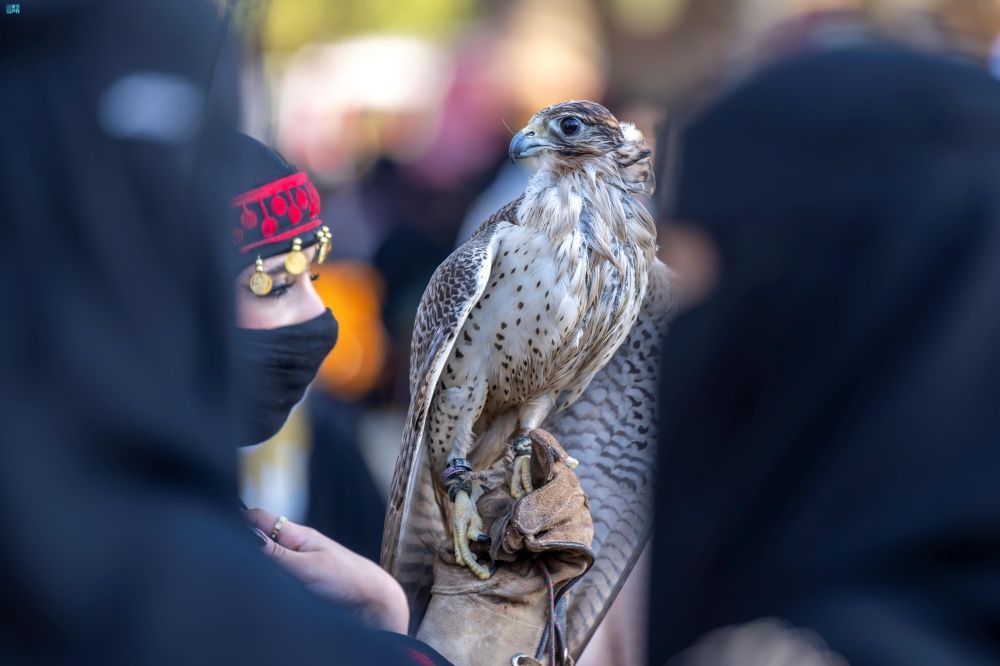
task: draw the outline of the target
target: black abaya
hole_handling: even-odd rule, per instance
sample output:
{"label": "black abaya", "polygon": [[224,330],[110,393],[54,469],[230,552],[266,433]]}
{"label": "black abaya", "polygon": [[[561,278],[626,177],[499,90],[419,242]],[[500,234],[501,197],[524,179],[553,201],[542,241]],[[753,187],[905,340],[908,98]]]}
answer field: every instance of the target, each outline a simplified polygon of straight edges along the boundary
{"label": "black abaya", "polygon": [[772,66],[720,99],[684,133],[675,216],[704,230],[720,249],[721,274],[709,299],[677,320],[664,346],[650,663],[660,665],[712,629],[770,616],[813,630],[854,666],[1000,664],[1000,331],[1000,85],[971,63],[879,45],[805,54]]}

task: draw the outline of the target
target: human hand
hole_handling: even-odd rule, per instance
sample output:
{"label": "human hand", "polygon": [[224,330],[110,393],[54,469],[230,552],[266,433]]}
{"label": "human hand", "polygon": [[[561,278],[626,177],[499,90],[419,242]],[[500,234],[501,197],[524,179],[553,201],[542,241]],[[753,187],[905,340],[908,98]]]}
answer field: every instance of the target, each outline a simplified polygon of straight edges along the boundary
{"label": "human hand", "polygon": [[[277,541],[267,539],[263,551],[316,593],[354,610],[366,624],[375,628],[406,634],[409,620],[408,602],[400,585],[377,564],[351,551],[311,528],[287,521],[279,532]],[[266,535],[270,535],[279,517],[264,510],[255,508],[245,512],[249,522]]]}

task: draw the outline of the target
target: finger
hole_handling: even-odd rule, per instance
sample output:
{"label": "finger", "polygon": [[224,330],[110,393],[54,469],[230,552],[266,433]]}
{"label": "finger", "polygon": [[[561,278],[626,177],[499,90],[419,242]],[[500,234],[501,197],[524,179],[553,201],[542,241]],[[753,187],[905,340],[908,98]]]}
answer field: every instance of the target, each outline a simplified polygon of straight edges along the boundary
{"label": "finger", "polygon": [[268,538],[266,545],[262,549],[263,553],[288,571],[299,580],[307,584],[311,583],[315,577],[315,566],[310,563],[309,556],[290,549]]}
{"label": "finger", "polygon": [[262,548],[262,552],[268,557],[290,573],[301,582],[310,585],[322,579],[323,569],[316,566],[315,556],[308,553],[298,552],[268,538],[266,544]]}
{"label": "finger", "polygon": [[[320,549],[322,545],[320,534],[311,528],[287,520],[277,535],[277,542],[284,547],[293,551],[306,552]],[[256,508],[246,511],[245,515],[251,524],[270,536],[279,517],[263,509]]]}

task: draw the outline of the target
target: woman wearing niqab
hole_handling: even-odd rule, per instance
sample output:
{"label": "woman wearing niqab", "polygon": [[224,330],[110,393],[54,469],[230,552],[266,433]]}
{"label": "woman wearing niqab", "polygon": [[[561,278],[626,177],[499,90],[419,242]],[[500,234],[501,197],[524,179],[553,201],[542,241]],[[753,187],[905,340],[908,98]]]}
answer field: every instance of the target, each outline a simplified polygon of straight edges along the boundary
{"label": "woman wearing niqab", "polygon": [[708,239],[717,252],[718,269],[712,292],[675,322],[664,346],[649,662],[686,664],[807,663],[974,665],[1000,663],[1000,87],[978,63],[871,43],[807,52],[772,64],[717,100],[684,131],[673,216]]}

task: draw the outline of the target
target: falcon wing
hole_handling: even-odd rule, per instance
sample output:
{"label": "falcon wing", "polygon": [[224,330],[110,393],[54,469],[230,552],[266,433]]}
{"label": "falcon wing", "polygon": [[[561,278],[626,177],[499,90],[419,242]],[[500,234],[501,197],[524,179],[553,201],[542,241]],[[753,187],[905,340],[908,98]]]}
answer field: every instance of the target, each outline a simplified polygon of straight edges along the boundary
{"label": "falcon wing", "polygon": [[657,259],[652,265],[648,292],[637,322],[610,362],[596,374],[583,394],[565,410],[549,416],[544,427],[555,436],[580,463],[576,471],[582,487],[587,494],[594,524],[593,550],[595,554],[594,566],[571,588],[567,613],[567,637],[574,659],[578,658],[637,560],[649,536],[652,524],[654,463],[657,435],[656,430],[657,392],[660,340],[672,307],[669,269]]}
{"label": "falcon wing", "polygon": [[432,566],[437,546],[449,535],[435,493],[435,479],[426,458],[425,425],[428,411],[441,373],[463,324],[488,283],[496,247],[503,230],[512,226],[520,198],[501,208],[464,244],[455,250],[437,269],[431,279],[418,307],[411,346],[410,375],[410,405],[390,491],[383,533],[381,564],[405,589],[410,603],[412,627],[416,627],[423,614],[432,581]]}

